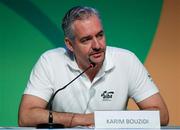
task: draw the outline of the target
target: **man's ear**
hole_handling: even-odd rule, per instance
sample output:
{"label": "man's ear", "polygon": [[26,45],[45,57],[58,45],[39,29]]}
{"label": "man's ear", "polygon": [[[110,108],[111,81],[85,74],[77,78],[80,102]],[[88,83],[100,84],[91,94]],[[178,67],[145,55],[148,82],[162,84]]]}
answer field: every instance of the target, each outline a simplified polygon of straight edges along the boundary
{"label": "man's ear", "polygon": [[67,48],[72,52],[73,52],[73,49],[72,44],[73,44],[71,40],[70,39],[66,37],[64,40]]}

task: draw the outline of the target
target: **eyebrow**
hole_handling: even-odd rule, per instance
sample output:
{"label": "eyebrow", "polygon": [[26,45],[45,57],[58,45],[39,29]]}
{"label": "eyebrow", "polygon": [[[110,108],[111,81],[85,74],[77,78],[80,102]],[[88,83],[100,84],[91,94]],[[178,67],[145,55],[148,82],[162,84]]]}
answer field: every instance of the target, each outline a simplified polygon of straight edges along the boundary
{"label": "eyebrow", "polygon": [[103,30],[99,31],[96,35],[97,37],[99,34],[103,34],[105,32]]}
{"label": "eyebrow", "polygon": [[[91,39],[93,37],[90,35],[86,36],[85,36],[80,39],[80,41],[86,40],[87,39]],[[105,33],[103,32],[105,31],[101,30],[94,36],[97,36],[102,33]]]}
{"label": "eyebrow", "polygon": [[83,42],[83,40],[91,39],[93,37],[90,35],[86,36],[85,36],[80,39],[81,42]]}

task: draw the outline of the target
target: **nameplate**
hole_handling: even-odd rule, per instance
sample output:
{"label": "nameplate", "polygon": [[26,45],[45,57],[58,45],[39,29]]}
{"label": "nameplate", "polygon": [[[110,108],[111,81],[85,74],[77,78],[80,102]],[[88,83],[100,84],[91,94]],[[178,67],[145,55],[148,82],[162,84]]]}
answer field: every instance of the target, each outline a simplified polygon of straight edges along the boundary
{"label": "nameplate", "polygon": [[95,128],[153,128],[160,129],[160,122],[159,111],[95,111]]}

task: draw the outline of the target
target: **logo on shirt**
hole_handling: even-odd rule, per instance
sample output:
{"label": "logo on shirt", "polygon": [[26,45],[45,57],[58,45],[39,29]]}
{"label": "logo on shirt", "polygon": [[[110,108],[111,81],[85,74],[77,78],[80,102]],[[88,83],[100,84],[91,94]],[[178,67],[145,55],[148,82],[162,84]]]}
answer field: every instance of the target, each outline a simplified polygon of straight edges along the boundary
{"label": "logo on shirt", "polygon": [[111,101],[112,97],[114,93],[113,91],[109,91],[108,93],[108,91],[104,91],[101,95],[101,96],[103,99],[103,101]]}

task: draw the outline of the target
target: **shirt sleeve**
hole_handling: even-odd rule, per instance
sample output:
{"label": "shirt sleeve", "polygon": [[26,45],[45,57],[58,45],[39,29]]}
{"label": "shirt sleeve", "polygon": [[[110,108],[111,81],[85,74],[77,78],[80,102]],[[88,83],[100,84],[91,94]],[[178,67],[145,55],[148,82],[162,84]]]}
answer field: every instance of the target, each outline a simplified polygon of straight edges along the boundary
{"label": "shirt sleeve", "polygon": [[151,76],[150,75],[147,70],[146,70],[144,66],[134,54],[132,54],[132,56],[130,64],[129,75],[130,79],[129,84],[129,90],[128,88],[129,93],[129,97],[130,97],[136,101],[134,102],[138,102],[142,101],[147,98],[159,92],[158,88],[156,86],[152,80]]}
{"label": "shirt sleeve", "polygon": [[53,92],[52,85],[52,73],[50,64],[48,64],[48,62],[47,58],[43,55],[42,55],[34,67],[32,71],[26,88],[24,92],[24,94],[28,94],[31,95],[36,96],[43,99],[48,102]]}

